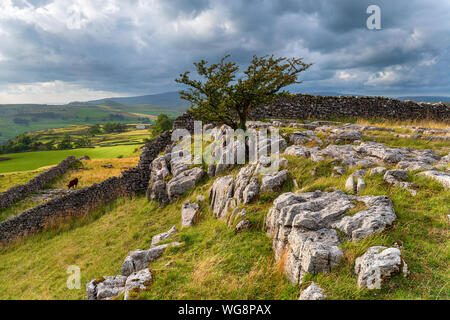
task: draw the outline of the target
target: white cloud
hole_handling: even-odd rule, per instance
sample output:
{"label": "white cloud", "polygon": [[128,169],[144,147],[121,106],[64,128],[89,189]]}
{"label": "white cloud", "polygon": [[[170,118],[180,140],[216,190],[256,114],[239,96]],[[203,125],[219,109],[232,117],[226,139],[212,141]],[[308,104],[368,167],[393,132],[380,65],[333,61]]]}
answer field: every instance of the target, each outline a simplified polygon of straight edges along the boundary
{"label": "white cloud", "polygon": [[60,81],[55,81],[51,82],[46,82],[30,83],[10,85],[0,87],[0,104],[36,103],[42,103],[65,104],[74,101],[83,101],[101,99],[107,97],[112,97],[127,96],[127,94],[121,94],[113,92],[103,91],[97,91],[74,84]]}

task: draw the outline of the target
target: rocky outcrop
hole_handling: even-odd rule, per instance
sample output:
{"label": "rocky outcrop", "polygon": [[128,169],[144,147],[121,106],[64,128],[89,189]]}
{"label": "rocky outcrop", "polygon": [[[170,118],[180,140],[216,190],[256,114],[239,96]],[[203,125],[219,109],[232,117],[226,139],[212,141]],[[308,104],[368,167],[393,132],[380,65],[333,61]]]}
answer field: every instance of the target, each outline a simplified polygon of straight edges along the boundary
{"label": "rocky outcrop", "polygon": [[441,171],[434,170],[432,171],[427,171],[419,173],[419,175],[425,176],[437,181],[443,185],[444,189],[450,189],[450,173]]}
{"label": "rocky outcrop", "polygon": [[170,201],[172,202],[178,199],[185,192],[194,187],[197,182],[201,180],[204,175],[204,171],[198,167],[193,168],[182,172],[179,175],[170,180],[167,184],[167,193]]}
{"label": "rocky outcrop", "polygon": [[153,247],[147,250],[136,250],[129,253],[122,265],[122,275],[127,276],[127,277],[133,273],[141,270],[148,267],[149,263],[161,257],[167,247],[172,246],[178,246],[182,244],[177,242],[171,242],[173,243],[161,245]]}
{"label": "rocky outcrop", "polygon": [[366,186],[364,179],[363,179],[367,171],[362,169],[361,170],[357,170],[350,175],[346,181],[345,185],[345,189],[349,192],[359,194]]}
{"label": "rocky outcrop", "polygon": [[306,289],[302,291],[299,300],[324,300],[326,297],[322,288],[321,288],[314,282],[312,282]]}
{"label": "rocky outcrop", "polygon": [[117,296],[121,294],[125,291],[125,284],[127,280],[126,276],[119,275],[115,276],[103,277],[99,279],[93,280],[87,284],[86,288],[87,290],[87,300],[107,300]]}
{"label": "rocky outcrop", "polygon": [[[340,230],[351,239],[357,241],[374,233],[382,231],[396,219],[391,200],[383,196],[368,196],[360,197],[347,195],[341,191],[331,192],[315,192],[295,194],[290,192],[280,195],[274,202],[274,206],[270,209],[266,219],[267,234],[273,238],[273,247],[276,260],[284,259],[284,271],[292,282],[298,283],[307,272],[315,273],[328,272],[340,262],[343,252],[339,247],[340,239],[335,229]],[[366,203],[367,209],[350,216],[346,214],[355,207],[354,201],[360,201]]]}
{"label": "rocky outcrop", "polygon": [[190,201],[186,201],[183,205],[182,207],[181,222],[182,227],[189,227],[193,226],[198,217],[199,213],[199,206],[196,202],[192,203]]}
{"label": "rocky outcrop", "polygon": [[372,142],[364,142],[357,145],[337,145],[331,144],[322,149],[317,147],[311,148],[295,145],[288,147],[283,154],[309,158],[315,162],[321,161],[327,159],[331,159],[341,161],[344,166],[352,168],[358,166],[368,168],[378,166],[389,166],[398,165],[399,169],[416,170],[429,170],[438,166],[445,165],[440,156],[436,155],[432,150],[418,150],[410,148],[390,148],[380,143]]}
{"label": "rocky outcrop", "polygon": [[151,283],[152,277],[150,270],[146,268],[137,272],[134,272],[127,277],[127,276],[118,275],[118,276],[103,277],[99,279],[93,280],[87,284],[86,288],[87,292],[87,300],[108,300],[116,297],[124,293],[124,300],[128,300],[130,292],[135,292],[147,289]]}
{"label": "rocky outcrop", "polygon": [[417,193],[416,189],[419,187],[416,184],[409,182],[404,181],[407,180],[409,176],[408,177],[408,172],[405,170],[388,170],[385,174],[383,180],[384,178],[384,181],[391,185],[399,187],[408,191],[409,191],[414,197]]}
{"label": "rocky outcrop", "polygon": [[250,228],[251,224],[249,220],[242,220],[235,226],[234,231],[236,234],[241,232]]}
{"label": "rocky outcrop", "polygon": [[170,238],[170,237],[178,232],[176,226],[173,226],[169,231],[153,236],[152,239],[151,246],[153,247],[157,245],[158,243],[162,241]]}
{"label": "rocky outcrop", "polygon": [[150,285],[152,280],[152,276],[150,270],[147,268],[133,273],[126,279],[125,285],[124,292],[125,290],[124,300],[128,300],[130,291],[136,292],[147,289],[149,285]]}
{"label": "rocky outcrop", "polygon": [[[271,161],[270,157],[262,157],[259,161],[248,165],[240,169],[235,179],[232,175],[217,178],[214,182],[210,191],[210,205],[215,216],[220,219],[225,218],[230,209],[235,208],[239,203],[247,204],[252,202],[261,193],[259,192],[278,190],[288,178],[288,170],[277,171],[281,165],[286,166],[288,160],[282,159]],[[258,180],[260,175],[262,183],[260,187]]]}
{"label": "rocky outcrop", "polygon": [[393,276],[402,272],[406,277],[407,271],[407,264],[402,260],[400,248],[389,248],[381,246],[376,246],[368,249],[365,254],[355,260],[355,273],[358,278],[358,287],[362,287],[370,289],[379,289]]}
{"label": "rocky outcrop", "polygon": [[304,130],[306,131],[297,131],[290,135],[289,139],[292,144],[297,145],[301,145],[307,142],[315,141],[318,144],[322,144],[322,140],[316,136],[315,135],[313,131],[309,130]]}

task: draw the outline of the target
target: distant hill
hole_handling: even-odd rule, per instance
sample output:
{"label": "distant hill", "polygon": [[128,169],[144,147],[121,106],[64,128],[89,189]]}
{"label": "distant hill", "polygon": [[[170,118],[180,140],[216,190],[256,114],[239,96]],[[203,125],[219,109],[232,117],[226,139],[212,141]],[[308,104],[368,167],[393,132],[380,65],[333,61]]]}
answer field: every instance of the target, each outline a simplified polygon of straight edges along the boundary
{"label": "distant hill", "polygon": [[140,96],[130,97],[108,98],[97,100],[88,101],[88,103],[95,104],[103,104],[107,101],[114,102],[130,106],[143,105],[147,105],[158,106],[184,112],[185,110],[189,108],[189,104],[187,101],[180,99],[178,92],[167,92],[165,93],[157,94]]}

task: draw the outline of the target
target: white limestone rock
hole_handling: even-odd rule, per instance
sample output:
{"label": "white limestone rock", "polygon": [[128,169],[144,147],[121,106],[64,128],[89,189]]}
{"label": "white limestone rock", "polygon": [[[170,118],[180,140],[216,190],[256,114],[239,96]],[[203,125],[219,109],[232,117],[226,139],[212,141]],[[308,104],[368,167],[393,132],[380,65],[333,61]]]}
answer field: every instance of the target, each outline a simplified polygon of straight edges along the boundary
{"label": "white limestone rock", "polygon": [[148,267],[149,263],[161,257],[167,247],[172,246],[179,246],[183,243],[175,242],[171,242],[173,243],[165,244],[153,247],[147,250],[136,250],[129,253],[122,265],[122,276],[128,276],[134,272],[137,272]]}
{"label": "white limestone rock", "polygon": [[389,248],[381,246],[376,246],[368,249],[362,256],[357,258],[355,262],[355,273],[358,278],[358,288],[379,289],[393,276],[402,272],[403,272],[406,277],[407,271],[407,266],[401,256],[401,251],[397,248]]}
{"label": "white limestone rock", "polygon": [[181,223],[182,227],[189,227],[193,226],[199,214],[199,206],[196,202],[192,203],[189,201],[187,201],[183,203],[181,217],[182,215]]}
{"label": "white limestone rock", "polygon": [[314,282],[312,282],[306,289],[302,291],[299,300],[324,300],[326,297],[323,289],[320,287]]}
{"label": "white limestone rock", "polygon": [[428,177],[432,179],[437,181],[443,185],[444,189],[450,189],[450,173],[448,172],[434,170],[432,171],[427,171],[419,173],[419,175]]}
{"label": "white limestone rock", "polygon": [[162,241],[170,238],[170,237],[178,232],[176,226],[173,226],[169,231],[153,236],[152,239],[151,246],[153,247]]}
{"label": "white limestone rock", "polygon": [[147,268],[136,272],[135,272],[128,276],[128,277],[125,283],[125,289],[124,300],[128,300],[129,298],[130,291],[134,291],[135,292],[147,289],[147,287],[151,284],[152,278],[151,271]]}

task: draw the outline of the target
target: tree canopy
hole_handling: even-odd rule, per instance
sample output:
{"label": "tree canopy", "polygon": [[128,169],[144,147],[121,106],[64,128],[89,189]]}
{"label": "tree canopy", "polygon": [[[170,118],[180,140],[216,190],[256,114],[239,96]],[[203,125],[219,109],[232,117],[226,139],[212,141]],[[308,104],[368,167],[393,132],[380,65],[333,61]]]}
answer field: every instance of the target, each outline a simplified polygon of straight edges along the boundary
{"label": "tree canopy", "polygon": [[281,93],[280,90],[294,83],[301,83],[298,79],[298,75],[309,68],[312,64],[304,63],[302,58],[275,58],[274,55],[261,57],[253,56],[251,63],[238,79],[239,66],[235,62],[227,61],[228,54],[218,63],[209,65],[206,60],[194,63],[200,80],[191,79],[189,70],[174,81],[189,86],[189,89],[180,91],[180,97],[190,102],[191,106],[188,112],[198,119],[207,122],[221,123],[226,124],[235,129],[240,128],[245,129],[248,115],[252,108],[256,106],[269,103]]}
{"label": "tree canopy", "polygon": [[166,114],[159,114],[157,118],[154,125],[151,128],[152,136],[154,137],[168,130],[172,129],[172,123]]}

